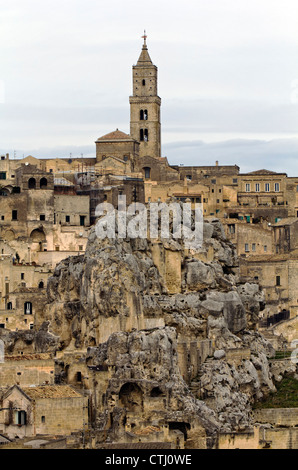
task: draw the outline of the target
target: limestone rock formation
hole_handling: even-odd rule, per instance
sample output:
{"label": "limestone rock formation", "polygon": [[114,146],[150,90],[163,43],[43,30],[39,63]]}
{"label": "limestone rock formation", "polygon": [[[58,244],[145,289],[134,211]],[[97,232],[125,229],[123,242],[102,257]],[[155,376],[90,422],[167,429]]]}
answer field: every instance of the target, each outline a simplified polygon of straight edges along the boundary
{"label": "limestone rock formation", "polygon": [[97,378],[100,388],[96,424],[99,428],[107,430],[116,442],[134,421],[127,412],[138,414],[138,427],[150,423],[160,427],[167,423],[184,423],[177,431],[186,425],[185,435],[189,446],[196,445],[190,434],[199,428],[211,441],[217,431],[234,431],[246,429],[251,425],[250,413],[252,404],[274,389],[268,359],[274,355],[274,350],[268,341],[255,330],[260,310],[264,307],[264,297],[257,284],[240,284],[238,273],[238,260],[234,246],[226,238],[218,218],[204,222],[204,237],[202,249],[198,252],[186,250],[181,239],[122,239],[118,237],[100,240],[96,233],[96,227],[91,230],[85,255],[65,259],[58,265],[48,283],[48,302],[45,318],[50,324],[50,331],[59,341],[58,350],[88,350],[86,363],[95,370],[110,371],[104,380]]}

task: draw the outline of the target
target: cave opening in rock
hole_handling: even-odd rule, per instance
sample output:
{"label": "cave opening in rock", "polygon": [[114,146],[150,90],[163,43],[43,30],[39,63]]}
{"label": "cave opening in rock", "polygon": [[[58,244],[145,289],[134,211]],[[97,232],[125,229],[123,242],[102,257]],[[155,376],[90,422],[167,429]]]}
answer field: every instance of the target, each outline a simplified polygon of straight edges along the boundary
{"label": "cave opening in rock", "polygon": [[139,412],[143,410],[143,393],[141,389],[138,385],[134,383],[128,382],[122,386],[119,392],[119,404],[121,405],[129,411],[135,412]]}
{"label": "cave opening in rock", "polygon": [[169,422],[169,430],[178,430],[182,432],[184,436],[184,440],[188,439],[187,438],[187,430],[190,430],[190,424],[185,422]]}

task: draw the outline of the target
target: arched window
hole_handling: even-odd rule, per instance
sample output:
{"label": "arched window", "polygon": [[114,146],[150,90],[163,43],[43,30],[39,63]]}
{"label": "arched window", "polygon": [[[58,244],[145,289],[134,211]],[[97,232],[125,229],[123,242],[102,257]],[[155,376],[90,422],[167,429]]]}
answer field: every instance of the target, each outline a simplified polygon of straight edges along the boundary
{"label": "arched window", "polygon": [[145,108],[145,110],[140,110],[140,120],[148,120],[148,112]]}
{"label": "arched window", "polygon": [[144,141],[147,142],[148,140],[148,129],[140,129],[140,141]]}
{"label": "arched window", "polygon": [[33,177],[29,179],[28,182],[28,189],[36,189],[36,182],[35,177],[34,179]]}
{"label": "arched window", "polygon": [[24,313],[25,315],[29,315],[32,314],[32,303],[30,302],[25,302],[24,305]]}
{"label": "arched window", "polygon": [[40,189],[44,189],[47,188],[47,180],[44,176],[42,179],[41,177],[40,184]]}
{"label": "arched window", "polygon": [[38,286],[40,289],[44,288],[44,282],[42,281],[40,281]]}

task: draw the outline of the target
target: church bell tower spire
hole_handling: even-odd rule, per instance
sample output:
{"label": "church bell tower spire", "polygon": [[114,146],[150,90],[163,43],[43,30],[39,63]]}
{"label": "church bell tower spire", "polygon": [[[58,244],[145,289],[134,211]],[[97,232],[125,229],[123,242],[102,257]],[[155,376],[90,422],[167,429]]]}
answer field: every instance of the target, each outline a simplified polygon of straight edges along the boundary
{"label": "church bell tower spire", "polygon": [[153,64],[149,54],[146,40],[148,39],[145,31],[142,37],[144,41],[140,55],[137,64],[133,66],[133,95],[129,97],[130,105],[130,135],[135,139],[140,142],[140,157],[148,156],[157,157],[161,157],[161,135],[160,112],[161,100],[157,93],[157,87],[158,83],[157,74],[157,67]]}

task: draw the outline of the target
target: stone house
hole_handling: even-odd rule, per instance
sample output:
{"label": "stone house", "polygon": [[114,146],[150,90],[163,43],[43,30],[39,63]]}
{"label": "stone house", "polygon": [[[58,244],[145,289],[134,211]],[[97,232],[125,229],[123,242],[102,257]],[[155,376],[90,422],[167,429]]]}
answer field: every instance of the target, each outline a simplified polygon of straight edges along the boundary
{"label": "stone house", "polygon": [[83,430],[84,426],[88,424],[88,399],[76,391],[69,385],[48,385],[33,387],[21,387],[14,384],[2,397],[0,417],[0,428],[1,432],[10,438],[21,438],[39,435],[66,435],[74,432]]}

